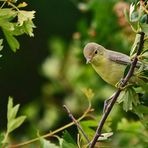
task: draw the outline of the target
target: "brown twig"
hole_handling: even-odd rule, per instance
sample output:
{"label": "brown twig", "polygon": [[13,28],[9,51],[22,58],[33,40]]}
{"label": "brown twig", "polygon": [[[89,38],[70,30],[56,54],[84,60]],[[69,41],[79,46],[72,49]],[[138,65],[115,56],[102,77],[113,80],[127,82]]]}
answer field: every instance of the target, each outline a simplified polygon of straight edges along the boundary
{"label": "brown twig", "polygon": [[89,146],[89,148],[94,148],[95,145],[98,139],[101,135],[101,132],[105,122],[107,118],[115,103],[122,90],[123,87],[126,86],[127,83],[132,76],[134,72],[134,70],[136,66],[138,59],[137,57],[139,56],[143,47],[144,41],[144,37],[145,33],[143,32],[138,33],[142,36],[140,36],[140,41],[138,49],[136,54],[132,62],[131,63],[130,69],[129,70],[127,74],[123,79],[121,84],[120,85],[120,86],[112,97],[111,100],[110,104],[108,104],[108,105],[105,112],[104,113],[98,125],[98,127],[92,141]]}
{"label": "brown twig", "polygon": [[87,141],[89,144],[90,142],[90,141],[88,137],[85,133],[81,126],[78,122],[74,117],[66,105],[63,105],[63,106],[66,110],[69,116],[78,128],[81,132]]}

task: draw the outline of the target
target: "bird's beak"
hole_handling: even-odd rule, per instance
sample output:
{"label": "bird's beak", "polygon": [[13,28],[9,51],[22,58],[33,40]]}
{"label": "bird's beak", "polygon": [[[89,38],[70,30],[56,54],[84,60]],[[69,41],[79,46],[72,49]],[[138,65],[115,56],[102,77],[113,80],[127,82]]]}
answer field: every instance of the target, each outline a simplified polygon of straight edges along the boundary
{"label": "bird's beak", "polygon": [[91,58],[89,57],[90,58],[86,58],[86,64],[92,63],[91,62]]}

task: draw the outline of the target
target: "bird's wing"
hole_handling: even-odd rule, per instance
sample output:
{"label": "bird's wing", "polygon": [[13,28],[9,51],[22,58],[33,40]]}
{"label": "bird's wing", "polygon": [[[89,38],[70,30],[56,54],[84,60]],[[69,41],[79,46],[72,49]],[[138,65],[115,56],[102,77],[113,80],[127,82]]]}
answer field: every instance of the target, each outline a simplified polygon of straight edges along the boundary
{"label": "bird's wing", "polygon": [[109,51],[108,54],[108,58],[111,60],[120,64],[127,65],[131,63],[129,56],[128,56],[124,54],[113,51]]}
{"label": "bird's wing", "polygon": [[[108,55],[109,59],[115,62],[120,64],[127,65],[131,64],[131,61],[129,56],[125,54],[113,51],[109,51],[108,53],[110,53]],[[137,69],[138,68],[141,66],[141,62],[138,61],[136,65]]]}

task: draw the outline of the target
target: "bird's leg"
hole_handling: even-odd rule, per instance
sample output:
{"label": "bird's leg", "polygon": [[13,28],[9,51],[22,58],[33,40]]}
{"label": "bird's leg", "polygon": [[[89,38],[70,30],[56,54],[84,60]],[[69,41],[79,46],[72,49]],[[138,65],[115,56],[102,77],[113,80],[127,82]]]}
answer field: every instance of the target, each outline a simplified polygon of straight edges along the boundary
{"label": "bird's leg", "polygon": [[126,83],[128,84],[123,87],[122,85],[123,83],[123,79],[121,79],[115,86],[115,87],[120,89],[123,90],[127,88],[128,87],[134,85],[131,83]]}
{"label": "bird's leg", "polygon": [[114,95],[113,93],[113,95],[108,98],[108,99],[104,101],[103,113],[105,113],[106,110],[111,100]]}

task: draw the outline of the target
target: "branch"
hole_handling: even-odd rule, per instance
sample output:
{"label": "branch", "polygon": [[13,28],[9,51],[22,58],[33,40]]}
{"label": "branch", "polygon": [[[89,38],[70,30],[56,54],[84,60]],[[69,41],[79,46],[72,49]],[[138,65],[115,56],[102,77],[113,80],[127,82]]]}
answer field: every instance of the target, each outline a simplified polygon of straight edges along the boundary
{"label": "branch", "polygon": [[123,87],[126,86],[127,83],[132,76],[134,72],[134,70],[136,66],[138,59],[137,57],[139,56],[142,50],[144,42],[144,37],[145,33],[143,32],[138,33],[142,36],[140,36],[140,41],[138,49],[136,54],[132,62],[131,63],[130,69],[129,70],[127,74],[123,79],[121,84],[120,85],[120,86],[112,97],[111,100],[110,104],[107,107],[98,125],[98,127],[92,141],[89,146],[89,148],[94,148],[95,145],[98,139],[101,135],[101,132],[107,118],[115,103],[122,90]]}
{"label": "branch", "polygon": [[90,141],[88,137],[85,133],[81,126],[78,122],[74,117],[66,105],[63,105],[63,106],[66,110],[69,116],[78,128],[80,130],[87,141],[89,144],[90,142]]}

